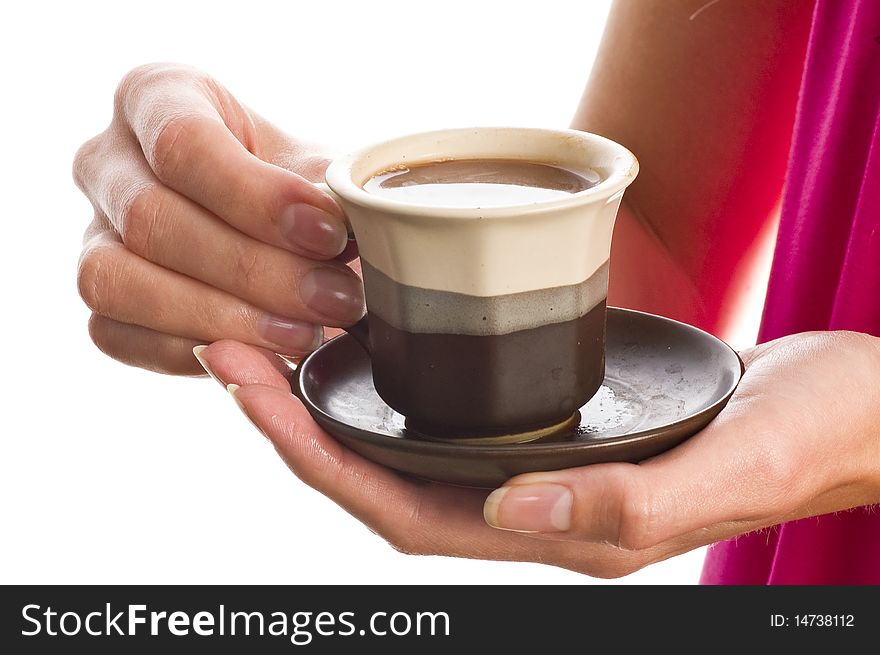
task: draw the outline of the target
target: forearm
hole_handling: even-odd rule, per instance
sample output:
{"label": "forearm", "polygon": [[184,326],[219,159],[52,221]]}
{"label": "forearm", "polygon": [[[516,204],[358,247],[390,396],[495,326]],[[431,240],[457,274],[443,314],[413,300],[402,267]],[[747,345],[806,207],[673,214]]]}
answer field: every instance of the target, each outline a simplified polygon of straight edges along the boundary
{"label": "forearm", "polygon": [[606,135],[631,149],[640,161],[640,176],[626,192],[613,248],[610,302],[663,313],[722,334],[732,318],[730,312],[749,280],[762,237],[770,230],[783,184],[801,70],[812,9],[812,2],[706,2],[702,0],[615,0],[597,57],[572,127]]}
{"label": "forearm", "polygon": [[615,225],[610,264],[608,305],[631,308],[672,317],[691,324],[703,326],[709,324],[707,308],[693,279],[685,273],[680,264],[659,240],[655,234],[642,223],[625,201],[620,207]]}

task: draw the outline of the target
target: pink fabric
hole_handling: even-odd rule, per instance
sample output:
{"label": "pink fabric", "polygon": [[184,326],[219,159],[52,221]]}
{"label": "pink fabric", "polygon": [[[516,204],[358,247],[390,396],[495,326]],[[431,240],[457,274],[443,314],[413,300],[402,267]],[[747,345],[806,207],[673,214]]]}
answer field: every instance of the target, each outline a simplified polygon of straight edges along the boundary
{"label": "pink fabric", "polygon": [[[779,232],[759,339],[765,341],[798,331],[850,329],[880,336],[880,3],[876,0],[819,0],[815,8],[802,83]],[[701,577],[702,584],[880,584],[880,510],[859,509],[801,520],[710,546]]]}

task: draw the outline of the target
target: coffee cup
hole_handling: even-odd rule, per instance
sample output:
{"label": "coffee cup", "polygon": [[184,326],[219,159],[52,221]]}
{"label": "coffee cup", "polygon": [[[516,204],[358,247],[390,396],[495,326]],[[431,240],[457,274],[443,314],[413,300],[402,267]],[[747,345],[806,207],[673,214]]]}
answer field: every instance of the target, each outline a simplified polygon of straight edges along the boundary
{"label": "coffee cup", "polygon": [[[600,387],[604,377],[608,267],[613,226],[624,191],[637,175],[638,161],[626,148],[604,137],[580,131],[527,128],[487,127],[428,132],[391,139],[332,161],[325,174],[326,184],[345,212],[358,245],[368,314],[349,332],[369,351],[375,389],[388,406],[404,416],[410,429],[428,438],[465,439],[499,435],[539,435],[568,423]],[[426,195],[430,187],[441,192],[442,202]],[[375,180],[397,180],[383,191]],[[482,184],[489,168],[495,177]]]}

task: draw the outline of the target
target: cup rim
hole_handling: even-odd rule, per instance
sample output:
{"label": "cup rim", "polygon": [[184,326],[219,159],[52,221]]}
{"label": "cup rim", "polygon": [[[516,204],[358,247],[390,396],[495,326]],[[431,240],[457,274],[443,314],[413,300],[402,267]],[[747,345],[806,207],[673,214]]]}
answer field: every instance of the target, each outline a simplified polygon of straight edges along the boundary
{"label": "cup rim", "polygon": [[[463,128],[453,128],[413,133],[377,142],[335,159],[329,165],[325,173],[325,180],[329,188],[344,199],[359,206],[378,211],[404,215],[453,219],[487,218],[537,213],[573,207],[589,202],[609,198],[623,191],[637,176],[639,168],[638,160],[631,151],[615,141],[594,133],[569,128],[563,129],[499,126],[476,126]],[[480,208],[458,207],[440,207],[416,204],[388,198],[367,192],[352,179],[352,170],[360,160],[378,148],[398,143],[402,144],[415,137],[434,137],[465,136],[470,133],[489,130],[525,132],[574,138],[590,142],[605,149],[613,154],[612,173],[590,188],[562,197],[526,204],[517,204]]]}

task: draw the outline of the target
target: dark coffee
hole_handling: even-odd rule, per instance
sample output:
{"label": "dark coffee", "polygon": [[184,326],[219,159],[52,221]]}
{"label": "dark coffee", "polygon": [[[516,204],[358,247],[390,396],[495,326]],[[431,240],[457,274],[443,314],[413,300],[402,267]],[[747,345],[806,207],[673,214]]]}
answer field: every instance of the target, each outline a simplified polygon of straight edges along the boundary
{"label": "dark coffee", "polygon": [[527,204],[554,199],[588,189],[599,181],[598,175],[590,171],[576,172],[547,163],[507,159],[464,159],[432,162],[400,167],[374,175],[362,187],[370,193],[396,200],[425,206],[446,207],[491,207]]}

